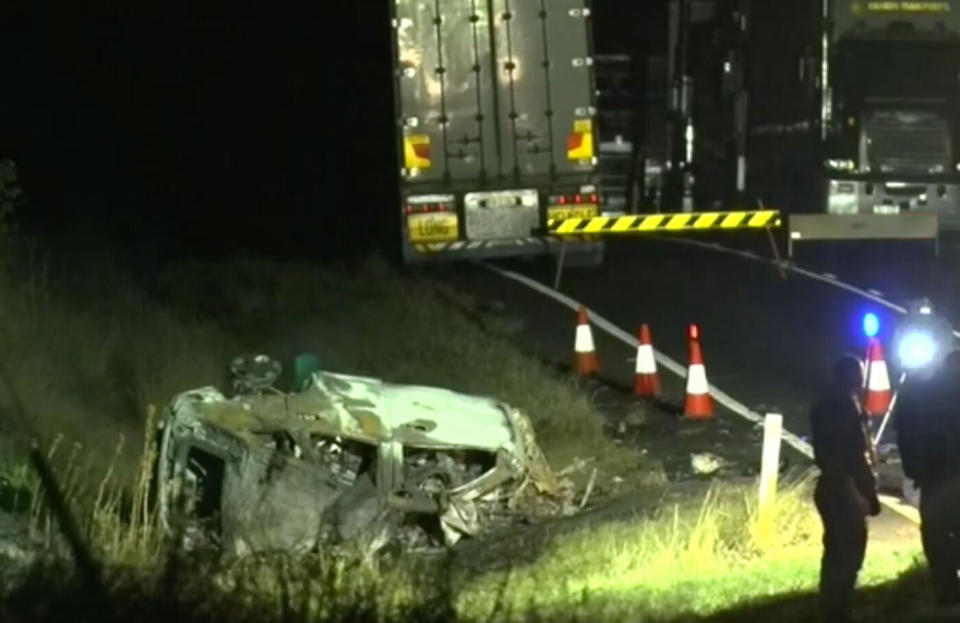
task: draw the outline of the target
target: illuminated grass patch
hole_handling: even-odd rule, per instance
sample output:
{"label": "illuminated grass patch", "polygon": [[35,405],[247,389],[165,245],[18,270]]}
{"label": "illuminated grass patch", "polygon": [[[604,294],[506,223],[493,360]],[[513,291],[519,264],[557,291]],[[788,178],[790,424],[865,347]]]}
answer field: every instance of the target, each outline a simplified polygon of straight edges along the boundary
{"label": "illuminated grass patch", "polygon": [[[820,524],[810,499],[809,482],[806,478],[788,487],[781,495],[775,517],[776,536],[757,541],[757,519],[750,489],[714,488],[699,504],[664,509],[653,518],[627,520],[553,538],[542,556],[533,563],[483,574],[468,581],[458,599],[461,612],[482,618],[498,608],[521,619],[531,608],[541,614],[569,612],[571,607],[601,612],[607,617],[678,617],[682,615],[709,615],[775,595],[816,592],[820,554]],[[905,543],[896,547],[872,547],[860,582],[864,587],[889,581],[914,566],[919,544]]]}

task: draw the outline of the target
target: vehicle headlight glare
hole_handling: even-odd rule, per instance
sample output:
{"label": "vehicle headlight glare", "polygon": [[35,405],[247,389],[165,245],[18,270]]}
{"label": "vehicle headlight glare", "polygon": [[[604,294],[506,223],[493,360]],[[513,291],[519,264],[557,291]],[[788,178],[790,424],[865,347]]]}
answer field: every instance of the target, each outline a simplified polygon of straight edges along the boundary
{"label": "vehicle headlight glare", "polygon": [[912,332],[904,335],[900,341],[897,352],[902,365],[906,368],[911,369],[915,369],[924,367],[932,362],[938,346],[929,334],[917,332]]}

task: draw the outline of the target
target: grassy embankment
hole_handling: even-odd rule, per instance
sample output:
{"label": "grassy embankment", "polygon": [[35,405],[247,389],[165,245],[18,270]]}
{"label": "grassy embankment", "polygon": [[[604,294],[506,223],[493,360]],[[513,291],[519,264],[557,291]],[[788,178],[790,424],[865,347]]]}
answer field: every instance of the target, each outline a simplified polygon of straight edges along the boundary
{"label": "grassy embankment", "polygon": [[[558,469],[586,456],[597,459],[600,488],[610,490],[612,476],[628,474],[639,495],[655,496],[663,473],[633,452],[615,446],[605,438],[602,418],[575,384],[520,354],[505,341],[485,334],[415,279],[403,279],[378,263],[329,269],[262,262],[181,265],[146,285],[98,264],[51,271],[21,258],[9,258],[0,279],[4,360],[29,412],[31,433],[46,439],[62,436],[52,457],[95,554],[106,563],[105,577],[115,609],[148,621],[190,612],[197,620],[345,620],[357,617],[405,620],[691,620],[782,593],[801,592],[783,621],[809,620],[819,554],[819,530],[804,481],[782,494],[773,529],[758,524],[750,490],[717,489],[701,500],[611,522],[567,521],[546,527],[528,527],[500,541],[464,548],[439,561],[402,558],[370,563],[326,556],[294,560],[279,554],[223,563],[210,556],[185,560],[164,546],[146,504],[149,483],[138,466],[147,404],[163,405],[177,390],[224,382],[224,364],[236,351],[270,351],[288,363],[297,352],[313,351],[329,369],[383,377],[390,381],[440,385],[467,392],[497,396],[528,410],[549,460]],[[36,602],[68,609],[83,595],[67,574],[46,570],[24,584],[8,600],[10,613],[35,613]],[[911,545],[872,550],[864,580],[875,584],[911,566]],[[17,455],[28,432],[4,419],[9,438],[22,443],[4,450],[8,477],[38,491]],[[40,534],[53,534],[55,528],[34,495],[33,515]],[[9,397],[3,396],[3,413],[10,413]],[[574,476],[582,483],[588,475],[582,470]]]}

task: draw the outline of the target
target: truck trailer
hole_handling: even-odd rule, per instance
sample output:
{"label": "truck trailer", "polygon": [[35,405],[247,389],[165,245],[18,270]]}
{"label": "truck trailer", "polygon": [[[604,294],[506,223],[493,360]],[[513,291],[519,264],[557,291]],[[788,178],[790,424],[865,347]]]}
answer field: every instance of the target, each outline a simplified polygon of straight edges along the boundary
{"label": "truck trailer", "polygon": [[[393,0],[395,118],[400,182],[401,245],[407,263],[559,253],[561,243],[544,235],[548,218],[598,216],[600,201],[597,166],[595,89],[589,2],[577,0]],[[564,242],[566,260],[592,264],[602,260],[603,244],[597,240],[580,239]]]}

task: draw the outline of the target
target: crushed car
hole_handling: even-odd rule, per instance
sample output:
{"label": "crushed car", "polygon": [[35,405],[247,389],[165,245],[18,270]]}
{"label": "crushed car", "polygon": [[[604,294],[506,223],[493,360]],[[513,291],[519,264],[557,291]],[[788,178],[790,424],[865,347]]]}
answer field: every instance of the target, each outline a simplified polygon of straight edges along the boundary
{"label": "crushed car", "polygon": [[556,478],[537,443],[529,417],[516,408],[490,398],[476,397],[438,388],[389,384],[378,379],[323,371],[298,357],[295,391],[283,392],[273,388],[282,366],[267,355],[237,357],[232,364],[236,394],[229,398],[212,386],[177,394],[160,418],[157,468],[159,513],[162,526],[170,533],[191,531],[214,536],[222,548],[238,555],[272,549],[307,551],[332,543],[360,543],[370,551],[396,541],[411,550],[449,546],[502,525],[573,512],[571,483]]}

